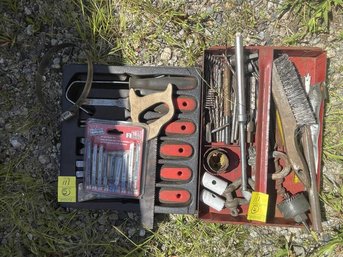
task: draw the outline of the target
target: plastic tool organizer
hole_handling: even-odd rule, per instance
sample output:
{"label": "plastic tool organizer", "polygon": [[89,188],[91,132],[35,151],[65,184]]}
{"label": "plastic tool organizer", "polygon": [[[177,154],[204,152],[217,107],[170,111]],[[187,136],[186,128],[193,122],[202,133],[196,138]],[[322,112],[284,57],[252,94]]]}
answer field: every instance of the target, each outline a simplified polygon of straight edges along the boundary
{"label": "plastic tool organizer", "polygon": [[[257,108],[256,117],[256,124],[255,131],[251,145],[255,150],[255,164],[252,166],[248,166],[248,175],[254,177],[255,183],[255,191],[264,193],[269,195],[269,199],[266,223],[256,221],[252,221],[247,219],[249,205],[238,206],[238,215],[234,216],[230,214],[230,209],[222,206],[217,210],[201,202],[199,204],[199,218],[208,221],[214,222],[243,224],[248,223],[258,225],[272,225],[293,226],[297,225],[293,219],[285,219],[277,207],[282,200],[277,193],[278,185],[271,179],[271,175],[275,172],[275,166],[272,154],[274,150],[282,151],[286,150],[279,146],[275,149],[276,141],[275,137],[277,129],[276,126],[276,110],[272,95],[272,69],[274,60],[283,54],[287,54],[289,58],[294,64],[300,77],[311,76],[310,87],[320,84],[324,85],[326,77],[326,53],[318,48],[277,47],[259,46],[249,46],[244,48],[245,55],[258,55],[256,62],[258,69],[258,74],[257,78],[258,86],[256,104]],[[238,143],[226,144],[222,142],[208,142],[206,124],[210,121],[206,118],[202,119],[201,152],[203,157],[199,173],[199,198],[201,198],[201,192],[204,188],[202,178],[207,170],[205,156],[210,148],[219,148],[227,153],[229,160],[229,165],[224,172],[215,175],[229,184],[240,178],[240,171],[241,167],[240,162],[241,157]],[[204,54],[204,77],[208,84],[210,83],[215,57],[230,56],[235,54],[234,48],[227,48],[223,46],[218,46],[206,50]],[[318,148],[316,159],[317,184],[320,189],[322,145],[323,117],[324,109],[324,96],[320,103],[319,114],[319,127]],[[304,191],[304,187],[297,179],[292,170],[289,175],[284,178],[283,187],[293,195]],[[204,91],[204,104],[209,93],[208,86]],[[243,198],[240,190],[238,189],[233,197]],[[208,111],[208,106],[202,105],[204,114]]]}
{"label": "plastic tool organizer", "polygon": [[[158,138],[158,153],[146,153],[148,159],[150,154],[157,154],[156,173],[156,178],[145,178],[149,179],[156,179],[155,202],[155,213],[195,213],[197,206],[197,193],[199,153],[200,117],[201,82],[200,71],[193,68],[149,67],[105,66],[95,65],[92,88],[88,97],[90,101],[88,106],[83,106],[79,111],[79,115],[62,123],[62,142],[60,176],[77,176],[77,187],[83,180],[84,171],[83,156],[85,152],[85,127],[87,118],[124,121],[130,117],[129,107],[127,99],[129,92],[129,80],[168,77],[172,80],[188,78],[195,83],[186,90],[181,90],[174,86],[173,98],[176,111],[172,120],[163,127]],[[87,65],[65,65],[63,75],[63,90],[62,107],[63,111],[68,110],[79,96],[85,83],[87,69]],[[118,198],[102,199],[71,203],[62,203],[62,206],[72,208],[111,209],[133,211],[140,211],[139,199]],[[139,92],[143,95],[155,92],[148,89],[143,89]]]}

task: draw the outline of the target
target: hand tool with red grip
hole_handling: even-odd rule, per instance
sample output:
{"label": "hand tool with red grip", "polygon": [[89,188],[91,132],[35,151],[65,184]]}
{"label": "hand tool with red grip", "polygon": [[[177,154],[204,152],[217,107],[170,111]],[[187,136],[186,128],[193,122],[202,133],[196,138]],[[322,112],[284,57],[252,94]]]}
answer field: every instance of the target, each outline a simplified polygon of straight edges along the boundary
{"label": "hand tool with red grip", "polygon": [[193,153],[193,149],[191,145],[187,143],[185,143],[165,142],[161,144],[160,149],[160,153],[161,157],[166,158],[172,159],[179,158],[187,158],[191,157]]}
{"label": "hand tool with red grip", "polygon": [[161,188],[159,192],[159,202],[166,204],[184,205],[189,203],[191,199],[191,196],[189,191],[184,189],[168,188]]}
{"label": "hand tool with red grip", "polygon": [[191,179],[192,175],[192,170],[188,167],[180,167],[164,165],[161,167],[160,174],[160,178],[165,181],[184,182],[188,181]]}
{"label": "hand tool with red grip", "polygon": [[[191,112],[195,110],[197,106],[196,100],[193,97],[189,96],[177,96],[177,97],[173,99],[174,105],[177,110],[184,113],[187,112]],[[156,107],[155,107],[154,111],[163,113],[167,111],[167,106],[162,104]]]}
{"label": "hand tool with red grip", "polygon": [[165,126],[164,130],[166,135],[191,135],[195,132],[196,128],[195,124],[193,122],[184,120],[177,120],[172,122],[171,122]]}

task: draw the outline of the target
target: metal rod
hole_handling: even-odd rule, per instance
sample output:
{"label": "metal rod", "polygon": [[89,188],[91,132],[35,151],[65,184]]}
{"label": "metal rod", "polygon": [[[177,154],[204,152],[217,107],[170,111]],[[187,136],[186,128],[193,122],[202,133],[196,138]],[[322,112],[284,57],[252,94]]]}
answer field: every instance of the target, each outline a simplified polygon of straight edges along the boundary
{"label": "metal rod", "polygon": [[91,187],[93,190],[96,186],[96,180],[97,166],[98,154],[97,156],[98,152],[98,145],[96,144],[95,143],[93,147],[92,160],[92,170],[91,174],[92,172],[91,183]]}
{"label": "metal rod", "polygon": [[247,118],[246,115],[245,83],[244,70],[244,62],[243,41],[241,33],[237,33],[236,36],[235,46],[236,62],[237,85],[238,101],[238,114],[237,119],[239,123],[239,140],[240,144],[241,164],[242,191],[244,196],[244,191],[247,191],[247,174],[246,151],[246,129],[245,127]]}
{"label": "metal rod", "polygon": [[103,161],[104,145],[100,145],[99,150],[98,158],[98,162],[97,179],[97,189],[100,189],[102,185],[103,171],[104,170]]}
{"label": "metal rod", "polygon": [[323,230],[321,220],[321,214],[319,197],[317,185],[317,180],[315,164],[313,146],[311,135],[311,130],[309,126],[304,126],[303,131],[304,129],[303,136],[303,142],[304,154],[307,162],[310,175],[311,183],[311,187],[307,189],[308,193],[311,210],[312,222],[313,229],[318,232],[322,232]]}

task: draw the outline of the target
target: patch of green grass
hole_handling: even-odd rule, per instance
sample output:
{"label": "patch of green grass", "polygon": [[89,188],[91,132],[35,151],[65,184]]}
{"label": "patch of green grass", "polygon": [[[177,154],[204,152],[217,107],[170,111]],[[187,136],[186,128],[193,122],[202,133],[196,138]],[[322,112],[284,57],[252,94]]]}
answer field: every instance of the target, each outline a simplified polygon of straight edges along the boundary
{"label": "patch of green grass", "polygon": [[76,16],[68,17],[69,24],[75,26],[79,36],[82,41],[90,51],[95,62],[99,62],[106,60],[111,49],[115,47],[117,35],[116,31],[118,20],[114,12],[114,2],[106,0],[94,1],[89,1],[86,3],[81,0],[73,0],[73,4],[80,12],[80,16]]}
{"label": "patch of green grass", "polygon": [[[143,1],[137,0],[101,1],[92,1],[86,2],[79,0],[73,2],[82,10],[82,21],[74,20],[79,34],[97,56],[96,60],[104,60],[105,54],[123,56],[123,62],[133,64],[141,62],[154,62],[165,46],[179,52],[178,65],[185,66],[195,65],[201,56],[205,48],[218,44],[233,43],[234,36],[237,31],[245,30],[253,32],[258,20],[252,6],[244,1],[241,5],[237,5],[236,1],[228,1],[224,3],[213,4],[212,8],[199,9],[189,14],[185,11],[190,7],[185,1],[178,0],[172,1]],[[221,20],[219,26],[217,19]]]}
{"label": "patch of green grass", "polygon": [[[126,238],[115,229],[108,218],[112,214],[109,212],[98,212],[78,210],[66,211],[58,206],[56,202],[56,190],[54,182],[44,179],[43,176],[34,176],[29,172],[21,170],[20,167],[26,162],[30,161],[30,154],[27,152],[19,157],[14,159],[7,163],[0,165],[0,230],[2,234],[2,244],[0,251],[0,256],[25,256],[32,254],[39,256],[66,256],[97,255],[124,256],[130,253],[135,248],[125,242]],[[136,239],[130,239],[136,241],[136,246],[148,240]],[[98,226],[104,226],[104,233],[98,233]],[[143,253],[144,251],[137,249],[135,253]],[[102,216],[106,217],[105,220],[99,223]]]}
{"label": "patch of green grass", "polygon": [[308,0],[287,0],[282,3],[279,11],[281,19],[284,15],[288,15],[287,18],[289,24],[287,25],[293,24],[294,28],[294,32],[289,36],[286,37],[283,42],[286,44],[293,45],[297,43],[302,39],[308,34],[313,34],[325,32],[328,32],[330,22],[334,16],[338,17],[342,15],[343,7],[343,0],[314,0],[316,1]]}
{"label": "patch of green grass", "polygon": [[9,11],[15,13],[19,12],[18,11],[19,5],[19,0],[0,0],[0,4],[3,6],[5,10],[3,11]]}
{"label": "patch of green grass", "polygon": [[324,192],[321,196],[322,201],[328,206],[333,209],[338,217],[341,218],[343,217],[343,186],[333,181],[327,177],[324,176],[324,182],[328,188],[325,193]]}
{"label": "patch of green grass", "polygon": [[0,21],[1,19],[0,28],[0,47],[10,46],[11,47],[15,44],[16,40],[17,30],[19,29],[20,25],[16,23],[14,19],[4,13],[0,13]]}
{"label": "patch of green grass", "polygon": [[333,237],[328,243],[319,248],[317,252],[316,251],[315,256],[321,257],[322,256],[332,257],[339,256],[343,256],[343,230],[341,230],[338,234]]}
{"label": "patch of green grass", "polygon": [[240,225],[227,225],[212,223],[207,223],[198,219],[194,216],[188,215],[170,215],[170,220],[158,224],[157,232],[153,232],[154,239],[144,246],[147,252],[152,256],[216,256],[225,255],[227,256],[234,255],[236,251],[244,251],[243,241],[248,237],[247,229]]}
{"label": "patch of green grass", "polygon": [[326,107],[326,113],[324,121],[325,122],[324,133],[324,156],[330,160],[343,161],[343,109],[343,98],[341,94],[343,85],[338,83],[329,88],[329,102]]}
{"label": "patch of green grass", "polygon": [[305,27],[305,33],[310,33],[327,32],[329,28],[329,23],[332,18],[333,13],[338,9],[340,12],[343,5],[343,0],[314,0],[316,1],[308,0],[287,0],[282,3],[280,10],[281,16],[289,11],[290,16],[299,20],[300,25]]}
{"label": "patch of green grass", "polygon": [[[340,31],[338,35],[338,39],[341,41],[343,41],[343,30],[341,31]],[[343,69],[343,66],[342,67]]]}

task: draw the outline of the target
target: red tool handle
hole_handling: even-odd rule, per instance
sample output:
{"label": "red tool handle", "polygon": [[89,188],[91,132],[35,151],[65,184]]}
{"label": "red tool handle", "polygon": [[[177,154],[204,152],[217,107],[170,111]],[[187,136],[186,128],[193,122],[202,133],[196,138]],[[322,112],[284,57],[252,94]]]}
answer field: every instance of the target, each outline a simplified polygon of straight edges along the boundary
{"label": "red tool handle", "polygon": [[192,156],[193,152],[192,146],[186,143],[162,143],[161,147],[160,148],[160,153],[162,157],[173,158],[179,158],[179,157],[183,158],[187,158]]}
{"label": "red tool handle", "polygon": [[189,96],[179,96],[176,98],[176,102],[175,104],[176,108],[182,112],[190,112],[195,110],[197,106],[196,102],[194,98]]}
{"label": "red tool handle", "polygon": [[161,203],[172,204],[186,204],[190,202],[191,197],[190,192],[184,189],[179,189],[161,188],[159,192],[159,200]]}
{"label": "red tool handle", "polygon": [[169,181],[182,181],[182,182],[190,180],[192,173],[191,169],[187,167],[178,167],[162,166],[161,170],[160,171],[160,176],[162,180]]}
{"label": "red tool handle", "polygon": [[193,122],[180,120],[177,120],[170,123],[166,126],[164,130],[167,136],[168,135],[190,135],[194,133],[196,129],[195,125]]}

